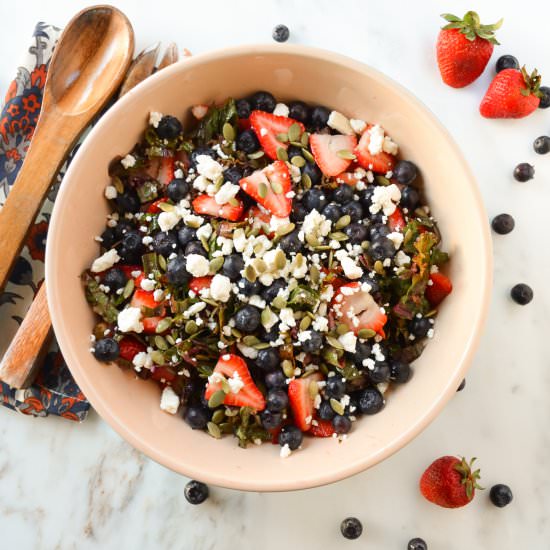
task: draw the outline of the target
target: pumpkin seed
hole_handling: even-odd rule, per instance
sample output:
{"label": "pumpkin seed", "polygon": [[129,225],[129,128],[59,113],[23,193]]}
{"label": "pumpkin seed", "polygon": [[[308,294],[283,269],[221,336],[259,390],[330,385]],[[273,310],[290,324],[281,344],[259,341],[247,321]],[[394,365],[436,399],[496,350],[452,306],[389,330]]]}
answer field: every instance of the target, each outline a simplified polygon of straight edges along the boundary
{"label": "pumpkin seed", "polygon": [[302,154],[306,160],[310,162],[314,162],[315,160],[313,156],[307,149],[303,148],[302,150]]}
{"label": "pumpkin seed", "polygon": [[208,252],[210,251],[210,247],[207,239],[203,236],[200,237],[200,242],[201,242],[205,250]]}
{"label": "pumpkin seed", "polygon": [[297,123],[293,123],[288,130],[288,137],[290,141],[296,141],[301,138],[300,137],[302,132],[300,125]]}
{"label": "pumpkin seed", "polygon": [[158,254],[158,263],[160,268],[164,271],[168,270],[167,269],[167,262],[163,255]]}
{"label": "pumpkin seed", "polygon": [[288,143],[291,143],[289,144],[294,146],[297,147],[302,148],[302,143],[299,141],[292,141]]}
{"label": "pumpkin seed", "polygon": [[287,133],[280,133],[276,135],[276,138],[279,142],[286,143],[289,141],[289,137]]}
{"label": "pumpkin seed", "polygon": [[165,212],[174,212],[175,210],[175,206],[166,202],[158,202],[157,205],[159,209]]}
{"label": "pumpkin seed", "polygon": [[286,257],[284,253],[281,249],[278,249],[275,255],[274,262],[275,266],[278,270],[282,270],[286,267],[287,261]]}
{"label": "pumpkin seed", "polygon": [[198,229],[200,227],[201,223],[201,221],[193,219],[192,220],[186,221],[186,225],[194,229]]}
{"label": "pumpkin seed", "polygon": [[157,348],[164,351],[168,349],[169,347],[168,342],[162,336],[158,335],[157,334],[154,338],[154,343]]}
{"label": "pumpkin seed", "polygon": [[339,350],[343,350],[344,348],[342,344],[335,338],[333,336],[327,335],[326,338],[328,344],[334,348]]}
{"label": "pumpkin seed", "polygon": [[391,181],[385,177],[380,175],[376,175],[378,176],[375,176],[375,180],[379,185],[386,186],[390,185]]}
{"label": "pumpkin seed", "polygon": [[173,320],[171,317],[167,317],[163,319],[157,324],[156,331],[156,333],[161,333],[167,330],[171,327]]}
{"label": "pumpkin seed", "polygon": [[157,350],[152,350],[154,351],[150,352],[150,356],[154,363],[158,365],[163,365],[166,361],[164,355],[161,351]]}
{"label": "pumpkin seed", "polygon": [[309,385],[308,386],[308,391],[309,395],[313,400],[318,395],[319,391],[318,385],[316,381],[310,381]]}
{"label": "pumpkin seed", "polygon": [[309,245],[313,247],[318,246],[319,246],[320,243],[316,235],[312,234],[313,233],[309,233],[305,235],[306,240]]}
{"label": "pumpkin seed", "polygon": [[116,190],[118,194],[123,194],[124,190],[124,186],[122,181],[118,176],[117,178],[116,176],[112,178],[112,183]]}
{"label": "pumpkin seed", "polygon": [[218,390],[212,394],[208,401],[208,407],[211,408],[216,408],[222,404],[224,402],[226,394],[224,390],[220,389],[221,390]]}
{"label": "pumpkin seed", "polygon": [[242,333],[237,329],[235,328],[231,328],[231,332],[234,337],[236,338],[240,338],[242,337]]}
{"label": "pumpkin seed", "polygon": [[210,261],[209,268],[211,272],[216,273],[223,265],[224,261],[224,257],[220,256],[215,258]]}
{"label": "pumpkin seed", "polygon": [[257,344],[256,344],[253,346],[252,347],[257,350],[267,349],[271,347],[271,344],[267,342],[261,342]]}
{"label": "pumpkin seed", "polygon": [[253,283],[256,281],[257,277],[256,271],[252,265],[247,265],[244,271],[244,276],[248,281]]}
{"label": "pumpkin seed", "polygon": [[133,279],[129,279],[126,284],[123,291],[122,296],[126,299],[131,295],[134,289],[135,284]]}
{"label": "pumpkin seed", "polygon": [[374,263],[374,269],[376,273],[380,275],[384,275],[385,273],[385,272],[382,261],[378,260]]}
{"label": "pumpkin seed", "polygon": [[208,299],[210,298],[201,297],[201,300],[207,304],[212,306],[216,308],[218,307],[218,303],[214,300]]}
{"label": "pumpkin seed", "polygon": [[264,260],[260,258],[257,258],[253,260],[253,264],[252,264],[257,273],[262,273],[266,272],[267,268],[267,264]]}
{"label": "pumpkin seed", "polygon": [[347,333],[350,331],[348,327],[345,323],[341,323],[337,325],[336,330],[336,331],[338,335],[342,335]]}
{"label": "pumpkin seed", "polygon": [[300,140],[303,147],[306,148],[308,145],[310,135],[308,132],[304,132],[302,135]]}
{"label": "pumpkin seed", "polygon": [[223,125],[222,132],[225,140],[229,142],[233,142],[234,141],[236,136],[235,134],[235,130],[232,125],[228,122],[227,122]]}
{"label": "pumpkin seed", "polygon": [[252,335],[247,335],[242,339],[243,343],[247,346],[253,346],[259,343],[260,343],[260,341],[256,336]]}
{"label": "pumpkin seed", "polygon": [[288,234],[292,232],[295,228],[295,224],[293,223],[289,223],[282,226],[277,229],[276,234],[278,236],[283,236]]}
{"label": "pumpkin seed", "polygon": [[288,155],[286,149],[285,149],[281,147],[277,149],[277,151],[276,155],[278,160],[284,161],[288,161]]}
{"label": "pumpkin seed", "polygon": [[281,365],[284,373],[287,378],[291,378],[294,377],[294,367],[292,361],[288,360],[284,360]]}
{"label": "pumpkin seed", "polygon": [[362,241],[361,244],[362,249],[367,251],[370,245],[369,241]]}
{"label": "pumpkin seed", "polygon": [[195,334],[198,330],[198,326],[194,320],[190,320],[186,322],[184,329],[187,334]]}
{"label": "pumpkin seed", "polygon": [[303,174],[301,178],[302,185],[305,187],[303,188],[307,190],[310,189],[312,187],[312,183],[310,178],[309,175],[305,174]]}
{"label": "pumpkin seed", "polygon": [[332,268],[334,256],[334,251],[331,247],[331,249],[328,256],[328,265],[329,269]]}
{"label": "pumpkin seed", "polygon": [[272,301],[272,305],[276,308],[280,310],[286,307],[287,303],[286,299],[282,296],[278,296]]}
{"label": "pumpkin seed", "polygon": [[345,410],[341,403],[337,400],[333,398],[331,398],[329,402],[330,402],[331,407],[336,413],[340,415],[344,415]]}
{"label": "pumpkin seed", "polygon": [[260,182],[258,185],[258,194],[260,197],[261,198],[266,198],[267,194],[268,194],[268,190],[267,186],[264,182]]}
{"label": "pumpkin seed", "polygon": [[361,339],[368,339],[374,337],[376,333],[374,330],[370,329],[360,329],[358,332],[358,337]]}
{"label": "pumpkin seed", "polygon": [[345,233],[337,231],[338,232],[331,233],[329,234],[329,238],[335,240],[339,242],[344,241],[349,239],[349,238]]}
{"label": "pumpkin seed", "polygon": [[270,184],[271,188],[275,194],[279,195],[283,194],[283,188],[281,184],[277,181],[270,181]]}
{"label": "pumpkin seed", "polygon": [[335,224],[334,227],[337,231],[347,226],[351,223],[351,218],[349,215],[345,215],[341,217],[340,217]]}
{"label": "pumpkin seed", "polygon": [[332,247],[328,245],[318,245],[313,247],[313,249],[316,251],[325,251],[332,250]]}
{"label": "pumpkin seed", "polygon": [[301,321],[299,327],[300,331],[306,331],[309,327],[310,326],[312,321],[310,317],[306,316]]}
{"label": "pumpkin seed", "polygon": [[221,409],[215,410],[212,416],[212,422],[216,424],[220,424],[225,418],[225,411]]}
{"label": "pumpkin seed", "polygon": [[217,439],[221,439],[221,432],[219,426],[213,422],[208,422],[207,425],[207,430],[209,434],[213,437]]}
{"label": "pumpkin seed", "polygon": [[220,429],[223,434],[232,434],[233,432],[233,426],[232,424],[228,422],[223,422],[225,423],[221,423],[219,426]]}
{"label": "pumpkin seed", "polygon": [[239,207],[241,204],[239,200],[234,197],[231,197],[228,201],[229,204],[235,207]]}
{"label": "pumpkin seed", "polygon": [[175,338],[170,334],[165,337],[165,338],[168,343],[173,346],[175,345]]}
{"label": "pumpkin seed", "polygon": [[299,168],[303,167],[306,163],[305,159],[301,156],[293,156],[290,162],[295,166]]}
{"label": "pumpkin seed", "polygon": [[271,316],[272,312],[268,305],[262,312],[261,315],[261,321],[262,325],[268,325],[271,320]]}
{"label": "pumpkin seed", "polygon": [[255,160],[260,158],[264,156],[264,152],[263,150],[259,150],[255,152],[247,155],[250,160]]}
{"label": "pumpkin seed", "polygon": [[343,159],[350,160],[355,160],[355,156],[351,151],[344,149],[336,152],[337,156]]}
{"label": "pumpkin seed", "polygon": [[231,392],[231,389],[227,380],[225,377],[223,377],[220,382],[221,384],[222,390],[227,394]]}
{"label": "pumpkin seed", "polygon": [[317,285],[319,283],[320,279],[320,273],[319,269],[315,266],[313,265],[310,269],[309,273],[312,284],[313,283]]}

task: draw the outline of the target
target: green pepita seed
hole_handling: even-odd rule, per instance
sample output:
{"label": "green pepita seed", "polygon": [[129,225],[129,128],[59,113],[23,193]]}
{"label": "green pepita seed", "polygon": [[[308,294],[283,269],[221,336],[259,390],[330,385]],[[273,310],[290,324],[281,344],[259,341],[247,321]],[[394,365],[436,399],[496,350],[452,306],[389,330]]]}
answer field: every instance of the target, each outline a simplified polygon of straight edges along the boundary
{"label": "green pepita seed", "polygon": [[216,424],[220,424],[225,418],[225,411],[221,409],[215,410],[212,416],[212,422]]}
{"label": "green pepita seed", "polygon": [[309,327],[311,325],[312,321],[310,317],[306,316],[301,321],[299,327],[300,331],[306,331]]}
{"label": "green pepita seed", "polygon": [[156,331],[159,334],[167,330],[171,327],[173,319],[171,317],[167,317],[163,319],[157,324]]}
{"label": "green pepita seed", "polygon": [[257,279],[257,275],[256,271],[252,265],[247,265],[244,271],[244,277],[250,282],[254,283]]}
{"label": "green pepita seed", "polygon": [[225,140],[229,142],[233,142],[234,141],[236,136],[235,134],[235,130],[231,124],[227,122],[223,125],[222,132]]}
{"label": "green pepita seed", "polygon": [[334,348],[339,350],[343,350],[344,348],[342,344],[335,338],[333,336],[327,335],[326,338],[328,344]]}
{"label": "green pepita seed", "polygon": [[345,410],[341,403],[337,400],[333,398],[330,399],[330,404],[332,408],[337,414],[342,415],[344,414]]}
{"label": "green pepita seed", "polygon": [[303,148],[302,151],[302,156],[309,162],[314,162],[315,160],[312,154],[307,149]]}
{"label": "green pepita seed", "polygon": [[286,149],[285,149],[281,147],[277,149],[277,154],[276,152],[277,158],[278,160],[285,161],[285,162],[288,161],[288,155]]}
{"label": "green pepita seed", "polygon": [[337,156],[343,159],[350,160],[355,160],[355,156],[351,151],[344,149],[336,152]]}
{"label": "green pepita seed", "polygon": [[311,247],[316,251],[326,251],[333,250],[331,246],[329,245],[319,245]]}
{"label": "green pepita seed", "polygon": [[309,233],[305,235],[306,240],[309,245],[313,247],[318,246],[319,246],[320,243],[316,235]]}
{"label": "green pepita seed", "polygon": [[260,341],[256,336],[252,335],[247,335],[242,339],[243,343],[247,346],[253,346],[259,343],[260,343]]}
{"label": "green pepita seed", "polygon": [[291,361],[287,359],[282,362],[281,366],[284,373],[287,378],[292,378],[294,375],[294,367],[292,361]]}
{"label": "green pepita seed", "polygon": [[271,347],[270,343],[266,342],[261,342],[257,344],[256,344],[253,346],[252,347],[257,350],[267,349]]}
{"label": "green pepita seed", "polygon": [[319,283],[320,279],[320,272],[318,268],[314,265],[312,265],[309,272],[310,278],[312,283],[316,285]]}
{"label": "green pepita seed", "polygon": [[209,434],[213,437],[217,439],[221,439],[221,432],[219,426],[213,422],[208,422],[207,425],[207,429]]}
{"label": "green pepita seed", "polygon": [[185,221],[186,225],[194,229],[198,229],[200,227],[201,223],[199,220],[191,219],[193,220]]}
{"label": "green pepita seed", "polygon": [[157,205],[159,209],[165,212],[171,212],[175,211],[175,206],[166,202],[161,202],[157,204]]}
{"label": "green pepita seed", "polygon": [[223,434],[232,434],[233,432],[233,426],[232,424],[228,422],[223,422],[225,423],[221,423],[219,426],[220,429]]}
{"label": "green pepita seed", "polygon": [[292,157],[291,162],[294,166],[301,168],[301,167],[305,166],[306,162],[304,158],[303,157],[298,155],[299,156],[296,156]]}
{"label": "green pepita seed", "polygon": [[288,130],[288,137],[290,141],[295,141],[299,140],[302,132],[300,125],[297,123],[293,123]]}
{"label": "green pepita seed", "polygon": [[293,145],[297,147],[302,148],[302,144],[301,141],[293,141],[289,142],[291,146],[292,145]]}
{"label": "green pepita seed", "polygon": [[370,329],[360,329],[358,332],[358,337],[361,339],[368,339],[374,337],[376,333],[374,330]]}
{"label": "green pepita seed", "polygon": [[201,297],[201,300],[207,304],[212,306],[216,308],[218,307],[218,303],[214,300],[208,299],[210,298]]}
{"label": "green pepita seed", "polygon": [[286,299],[282,296],[277,296],[272,302],[273,307],[274,307],[280,310],[286,307],[287,303]]}
{"label": "green pepita seed", "polygon": [[278,249],[275,255],[274,262],[275,266],[278,270],[282,270],[286,267],[287,261],[286,257],[284,253],[281,249]]}
{"label": "green pepita seed", "polygon": [[279,236],[283,236],[288,234],[292,232],[295,228],[295,224],[294,223],[290,223],[282,226],[277,229],[276,234],[277,235]]}
{"label": "green pepita seed", "polygon": [[283,194],[283,188],[281,184],[277,181],[270,181],[270,184],[271,188],[275,194],[279,195]]}
{"label": "green pepita seed", "polygon": [[221,379],[221,386],[223,391],[227,394],[231,392],[231,389],[229,384],[226,378],[225,377]]}
{"label": "green pepita seed", "polygon": [[123,291],[123,297],[126,299],[131,295],[134,289],[134,281],[133,279],[129,279],[126,284]]}
{"label": "green pepita seed", "polygon": [[261,321],[262,325],[268,325],[271,320],[272,312],[268,305],[262,312],[261,315]]}
{"label": "green pepita seed", "polygon": [[361,244],[362,249],[367,251],[370,245],[369,241],[362,241]]}
{"label": "green pepita seed", "polygon": [[332,268],[334,257],[334,251],[335,250],[331,249],[328,256],[328,265],[329,269]]}
{"label": "green pepita seed", "polygon": [[391,181],[383,176],[379,175],[378,174],[375,178],[376,183],[383,186],[387,186],[391,184]]}
{"label": "green pepita seed", "polygon": [[260,182],[258,185],[258,194],[260,197],[261,198],[266,198],[268,193],[268,189],[266,184],[264,182]]}
{"label": "green pepita seed", "polygon": [[223,265],[224,261],[224,257],[220,256],[215,258],[210,261],[209,268],[211,272],[216,273]]}
{"label": "green pepita seed", "polygon": [[247,155],[250,160],[255,160],[260,158],[264,156],[264,152],[263,150],[259,150],[255,152]]}
{"label": "green pepita seed", "polygon": [[385,272],[382,261],[378,260],[374,263],[374,269],[376,273],[380,275],[384,275],[385,273]]}
{"label": "green pepita seed", "polygon": [[276,138],[279,142],[286,143],[289,141],[289,137],[288,134],[284,133],[280,133],[276,135]]}
{"label": "green pepita seed", "polygon": [[310,381],[308,388],[309,395],[313,400],[318,395],[319,391],[318,385],[316,381]]}
{"label": "green pepita seed", "polygon": [[234,337],[236,338],[240,338],[242,337],[242,333],[237,329],[235,328],[231,328],[231,332]]}
{"label": "green pepita seed", "polygon": [[312,183],[310,178],[309,175],[305,174],[303,174],[301,178],[302,185],[305,187],[303,188],[307,190],[310,189],[312,187]]}
{"label": "green pepita seed", "polygon": [[150,356],[153,362],[158,365],[163,365],[166,361],[164,355],[161,351],[157,350],[153,350],[150,354]]}
{"label": "green pepita seed", "polygon": [[162,336],[158,335],[157,334],[154,338],[154,343],[157,348],[164,351],[168,349],[169,347],[168,342]]}
{"label": "green pepita seed", "polygon": [[347,333],[350,331],[348,327],[345,323],[341,323],[337,325],[336,330],[336,331],[338,335],[342,335]]}
{"label": "green pepita seed", "polygon": [[187,334],[194,334],[198,331],[198,327],[195,321],[191,320],[190,320],[186,322],[184,329]]}
{"label": "green pepita seed", "polygon": [[167,269],[167,262],[163,255],[158,254],[158,263],[160,268],[164,271],[168,270]]}
{"label": "green pepita seed", "polygon": [[257,273],[263,273],[267,271],[267,265],[266,263],[263,259],[259,258],[255,258],[257,259],[253,260],[253,265]]}
{"label": "green pepita seed", "polygon": [[122,194],[124,191],[124,187],[123,183],[121,179],[116,176],[112,178],[112,184],[115,188],[118,194]]}
{"label": "green pepita seed", "polygon": [[309,140],[310,135],[309,132],[304,132],[302,135],[300,140],[303,147],[305,148],[308,146]]}
{"label": "green pepita seed", "polygon": [[226,394],[223,390],[224,389],[220,389],[213,393],[211,397],[209,398],[208,403],[208,407],[211,408],[216,408],[222,404],[224,402]]}
{"label": "green pepita seed", "polygon": [[229,204],[235,207],[239,207],[241,204],[238,199],[234,198],[236,197],[231,197],[228,201]]}
{"label": "green pepita seed", "polygon": [[175,345],[175,338],[170,334],[165,337],[165,338],[168,343],[173,346]]}
{"label": "green pepita seed", "polygon": [[210,248],[208,240],[205,236],[201,236],[200,239],[200,241],[207,252],[211,251],[210,250]]}
{"label": "green pepita seed", "polygon": [[347,226],[351,223],[351,218],[349,215],[345,215],[341,217],[340,217],[335,224],[334,227],[337,231]]}
{"label": "green pepita seed", "polygon": [[349,239],[349,238],[345,233],[337,231],[338,232],[331,233],[329,234],[329,238],[335,240],[339,242],[344,241]]}

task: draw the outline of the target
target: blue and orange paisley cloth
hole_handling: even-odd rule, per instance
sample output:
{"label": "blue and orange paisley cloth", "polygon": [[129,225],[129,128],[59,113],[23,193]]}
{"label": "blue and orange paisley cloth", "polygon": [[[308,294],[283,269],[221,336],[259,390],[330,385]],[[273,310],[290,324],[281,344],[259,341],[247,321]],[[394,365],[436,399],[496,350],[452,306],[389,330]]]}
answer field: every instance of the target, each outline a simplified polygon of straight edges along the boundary
{"label": "blue and orange paisley cloth", "polygon": [[[17,70],[17,75],[8,88],[0,115],[0,204],[4,203],[20,169],[31,141],[38,118],[48,66],[53,50],[61,31],[52,25],[37,23],[33,35],[33,42],[28,51],[25,61]],[[10,277],[4,293],[0,295],[0,357],[5,352],[44,278],[44,253],[50,215],[60,182],[66,169],[65,165],[51,189],[41,211],[30,230],[25,246]],[[0,381],[0,404],[27,415],[38,416],[56,415],[76,421],[83,421],[91,407],[70,373],[55,342],[46,356],[34,385],[24,390],[15,390]],[[74,155],[74,150],[69,157],[68,163]]]}

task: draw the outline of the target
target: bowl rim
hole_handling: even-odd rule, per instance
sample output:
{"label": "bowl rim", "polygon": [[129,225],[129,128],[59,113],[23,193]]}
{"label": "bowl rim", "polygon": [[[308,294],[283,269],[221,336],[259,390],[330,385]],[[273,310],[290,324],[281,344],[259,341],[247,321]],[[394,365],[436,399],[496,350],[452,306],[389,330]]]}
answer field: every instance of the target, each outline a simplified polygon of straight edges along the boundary
{"label": "bowl rim", "polygon": [[[332,483],[359,473],[389,457],[409,443],[434,420],[457,390],[450,379],[446,388],[417,421],[380,451],[364,459],[328,472],[321,471],[316,477],[300,481],[285,482],[281,479],[267,480],[261,484],[200,470],[187,463],[182,470],[181,462],[158,451],[112,415],[109,405],[96,390],[81,377],[78,368],[71,368],[71,363],[78,364],[73,354],[68,333],[62,329],[62,309],[56,293],[56,284],[47,284],[47,295],[52,322],[61,351],[73,376],[95,410],[122,438],[153,460],[175,472],[218,486],[247,491],[285,491],[312,488]],[[367,75],[396,91],[412,107],[423,112],[434,126],[441,132],[467,177],[463,183],[469,187],[475,206],[475,214],[478,219],[488,220],[480,192],[473,174],[460,149],[446,128],[425,104],[398,82],[366,64],[341,54],[315,47],[287,44],[252,44],[235,46],[203,53],[181,60],[146,79],[114,104],[98,121],[84,140],[67,171],[55,202],[49,229],[50,237],[49,242],[55,242],[53,237],[58,231],[58,224],[68,187],[65,182],[69,182],[80,157],[87,154],[94,135],[113,118],[123,111],[132,97],[164,80],[170,79],[172,74],[214,61],[246,55],[287,55],[307,58],[312,61],[328,61]],[[488,223],[481,224],[480,243],[483,253],[483,258],[478,258],[483,288],[483,297],[472,323],[469,337],[465,344],[456,372],[464,376],[478,347],[483,327],[488,315],[492,283],[492,245]],[[55,282],[56,260],[52,247],[46,245],[45,278]]]}

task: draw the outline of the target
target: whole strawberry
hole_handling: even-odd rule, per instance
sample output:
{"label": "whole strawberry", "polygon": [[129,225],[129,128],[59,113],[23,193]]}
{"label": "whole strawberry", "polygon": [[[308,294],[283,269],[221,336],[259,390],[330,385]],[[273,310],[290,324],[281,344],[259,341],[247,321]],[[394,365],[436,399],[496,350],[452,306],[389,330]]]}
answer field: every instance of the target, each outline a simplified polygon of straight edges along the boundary
{"label": "whole strawberry", "polygon": [[492,54],[494,45],[499,44],[493,33],[502,25],[502,19],[492,25],[482,25],[477,13],[470,11],[464,15],[463,19],[451,14],[443,14],[442,17],[449,22],[439,33],[436,48],[438,66],[443,80],[448,85],[455,88],[460,88],[468,85],[477,79],[483,72]]}
{"label": "whole strawberry", "polygon": [[522,118],[530,114],[538,108],[542,94],[539,89],[541,77],[535,69],[530,76],[524,66],[521,70],[515,69],[506,69],[496,74],[487,91],[480,105],[480,114],[487,118]]}
{"label": "whole strawberry", "polygon": [[444,456],[434,461],[425,471],[420,480],[420,491],[426,499],[442,507],[451,508],[461,507],[469,503],[475,495],[475,489],[482,489],[477,482],[480,477],[480,470],[471,471],[475,457],[468,463],[464,457]]}

